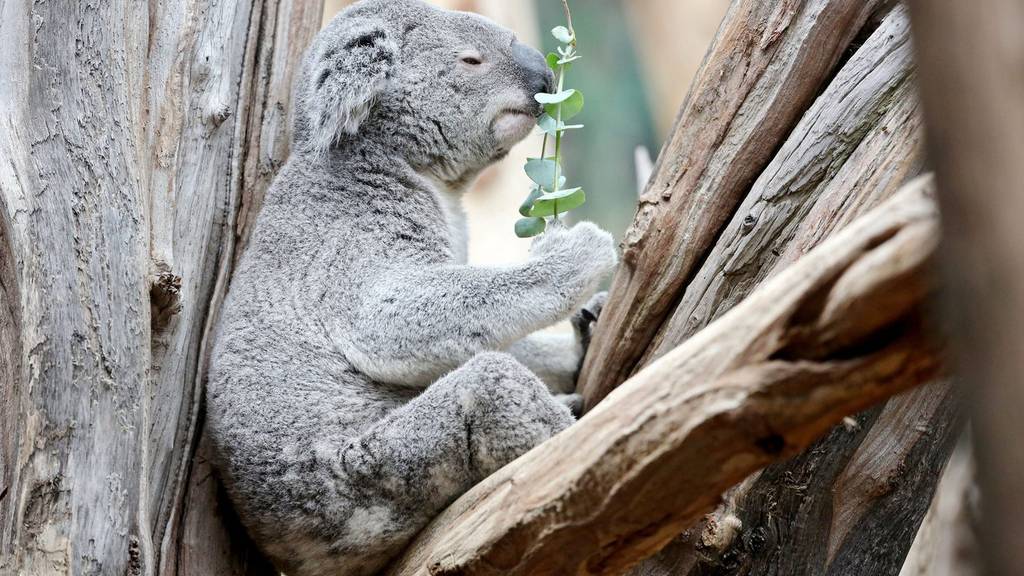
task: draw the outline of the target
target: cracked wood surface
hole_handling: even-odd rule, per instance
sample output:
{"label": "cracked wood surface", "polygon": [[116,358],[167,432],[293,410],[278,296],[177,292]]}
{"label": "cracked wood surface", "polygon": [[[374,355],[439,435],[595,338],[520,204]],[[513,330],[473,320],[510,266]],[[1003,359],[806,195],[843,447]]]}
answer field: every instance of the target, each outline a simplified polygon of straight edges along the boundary
{"label": "cracked wood surface", "polygon": [[588,409],[634,371],[661,324],[749,188],[822,87],[862,26],[884,1],[877,0],[734,0],[682,107],[673,131],[659,156],[654,174],[642,196],[633,224],[625,235],[622,262],[609,291],[609,302],[582,369],[580,384]]}
{"label": "cracked wood surface", "polygon": [[0,33],[9,49],[0,56],[0,294],[0,376],[4,377],[0,474],[0,573],[227,574],[209,544],[221,528],[211,509],[192,509],[209,520],[195,536],[198,555],[182,564],[177,529],[197,440],[201,358],[210,319],[226,286],[235,239],[235,206],[259,197],[287,147],[285,114],[294,59],[320,25],[319,2],[226,0],[143,2],[114,1],[95,3],[0,3]]}
{"label": "cracked wood surface", "polygon": [[[893,199],[861,218],[767,282],[714,323],[634,376],[571,428],[507,466],[459,499],[424,531],[388,574],[617,574],[651,554],[711,509],[725,490],[765,464],[796,453],[843,418],[903,390],[932,380],[942,370],[939,351],[920,328],[920,305],[931,284],[927,269],[937,244],[937,216],[926,179],[917,181]],[[884,297],[895,279],[921,287],[914,299],[894,299]],[[870,304],[875,314],[848,315]]]}
{"label": "cracked wood surface", "polygon": [[[835,429],[796,458],[772,466],[731,490],[725,503],[699,525],[692,528],[634,572],[634,576],[734,574],[898,574],[962,421],[959,398],[945,379],[908,392],[887,405],[871,409]],[[899,8],[889,15],[850,59],[801,122],[752,191],[687,289],[671,320],[662,329],[651,357],[656,357],[729,309],[755,286],[847,222],[892,194],[898,184],[921,167],[923,131],[912,72],[907,13]],[[892,297],[903,297],[906,286],[893,285]],[[813,182],[795,195],[792,182]]]}

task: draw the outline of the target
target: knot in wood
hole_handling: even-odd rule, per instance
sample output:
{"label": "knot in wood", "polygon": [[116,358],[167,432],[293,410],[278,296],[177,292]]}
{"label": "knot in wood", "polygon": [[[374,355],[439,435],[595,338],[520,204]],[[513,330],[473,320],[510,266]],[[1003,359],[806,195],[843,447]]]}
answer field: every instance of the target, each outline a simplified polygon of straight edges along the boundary
{"label": "knot in wood", "polygon": [[741,231],[743,234],[747,234],[753,229],[757,222],[757,217],[751,214],[747,214],[744,218],[741,224]]}

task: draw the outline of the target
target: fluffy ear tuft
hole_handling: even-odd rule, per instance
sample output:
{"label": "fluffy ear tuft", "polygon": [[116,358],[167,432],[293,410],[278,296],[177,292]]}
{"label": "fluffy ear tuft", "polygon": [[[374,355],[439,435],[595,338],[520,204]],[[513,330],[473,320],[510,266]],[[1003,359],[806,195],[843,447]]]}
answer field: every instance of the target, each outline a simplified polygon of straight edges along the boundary
{"label": "fluffy ear tuft", "polygon": [[345,134],[356,134],[370,113],[375,101],[385,88],[400,49],[383,22],[379,18],[365,19],[347,19],[341,16],[321,32],[305,57],[295,100],[294,140],[297,145],[307,152],[322,155]]}

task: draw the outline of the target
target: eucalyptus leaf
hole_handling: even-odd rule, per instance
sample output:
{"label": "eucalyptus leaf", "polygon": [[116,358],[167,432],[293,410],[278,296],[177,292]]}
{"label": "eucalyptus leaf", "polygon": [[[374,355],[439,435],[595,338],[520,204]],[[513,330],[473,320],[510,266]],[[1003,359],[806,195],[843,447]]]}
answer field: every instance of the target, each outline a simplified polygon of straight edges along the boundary
{"label": "eucalyptus leaf", "polygon": [[544,112],[538,119],[537,124],[541,131],[548,134],[554,135],[559,128],[559,123],[552,117]]}
{"label": "eucalyptus leaf", "polygon": [[579,114],[582,110],[584,106],[584,97],[581,91],[573,90],[573,94],[561,104],[561,113],[560,120],[565,121]]}
{"label": "eucalyptus leaf", "polygon": [[534,98],[538,103],[545,104],[556,104],[564,102],[572,98],[578,91],[574,89],[568,89],[557,93],[552,94],[548,93],[541,93],[535,94]]}
{"label": "eucalyptus leaf", "polygon": [[541,186],[550,188],[554,180],[556,169],[558,169],[558,165],[553,159],[547,158],[528,158],[524,170],[533,182]]}
{"label": "eucalyptus leaf", "polygon": [[[557,192],[543,195],[536,200],[530,212],[530,216],[539,217],[552,216],[556,215],[556,209],[558,214],[570,211],[582,205],[585,201],[585,196],[584,191],[580,188],[565,190],[561,190]],[[544,197],[551,195],[558,195],[557,198],[544,199]],[[562,193],[569,191],[568,195],[562,196]]]}
{"label": "eucalyptus leaf", "polygon": [[554,72],[558,72],[559,66],[559,62],[561,58],[558,54],[552,53],[548,53],[546,56],[546,61],[549,68]]}
{"label": "eucalyptus leaf", "polygon": [[536,200],[559,200],[576,194],[582,190],[581,188],[577,187],[575,188],[562,189],[555,191],[542,193]]}
{"label": "eucalyptus leaf", "polygon": [[541,188],[538,186],[533,186],[531,189],[529,194],[519,208],[519,212],[522,216],[526,217],[530,216],[530,212],[536,199],[541,196],[542,192]]}
{"label": "eucalyptus leaf", "polygon": [[573,92],[560,103],[545,104],[545,112],[552,117],[560,117],[564,121],[569,119],[575,116],[581,112],[584,106],[584,99],[582,93],[574,89],[569,89],[552,96],[556,96],[560,97],[568,92]]}
{"label": "eucalyptus leaf", "polygon": [[559,122],[549,114],[545,113],[539,117],[537,124],[541,131],[542,132],[550,135],[554,135],[558,132],[569,130],[575,130],[584,128],[584,124],[578,124],[568,125],[563,122]]}
{"label": "eucalyptus leaf", "polygon": [[565,26],[557,26],[551,30],[552,35],[555,39],[564,44],[570,44],[573,40],[573,36]]}
{"label": "eucalyptus leaf", "polygon": [[540,217],[528,217],[517,220],[514,227],[515,233],[519,238],[527,238],[539,235],[543,232],[546,227],[546,221]]}

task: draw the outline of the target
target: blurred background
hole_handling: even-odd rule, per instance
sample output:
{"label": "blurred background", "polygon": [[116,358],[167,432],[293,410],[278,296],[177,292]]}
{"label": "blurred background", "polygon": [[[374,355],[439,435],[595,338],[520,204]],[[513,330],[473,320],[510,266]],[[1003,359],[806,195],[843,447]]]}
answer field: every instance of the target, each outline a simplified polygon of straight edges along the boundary
{"label": "blurred background", "polygon": [[[586,98],[585,109],[578,119],[587,129],[569,133],[565,146],[565,166],[570,186],[584,186],[588,203],[570,214],[570,220],[593,220],[620,238],[633,217],[638,191],[636,148],[645,147],[654,161],[676,113],[729,4],[729,0],[569,0],[583,60],[568,74],[566,87],[581,89]],[[535,134],[519,145],[504,161],[483,174],[465,201],[470,229],[470,261],[478,263],[501,263],[521,260],[528,251],[530,241],[517,238],[512,231],[518,208],[530,186],[522,167],[527,156],[539,155],[541,138]],[[557,45],[548,30],[565,22],[560,0],[430,0],[437,6],[480,13],[514,30],[522,40],[548,53]],[[354,0],[326,0],[324,18],[325,23]]]}

